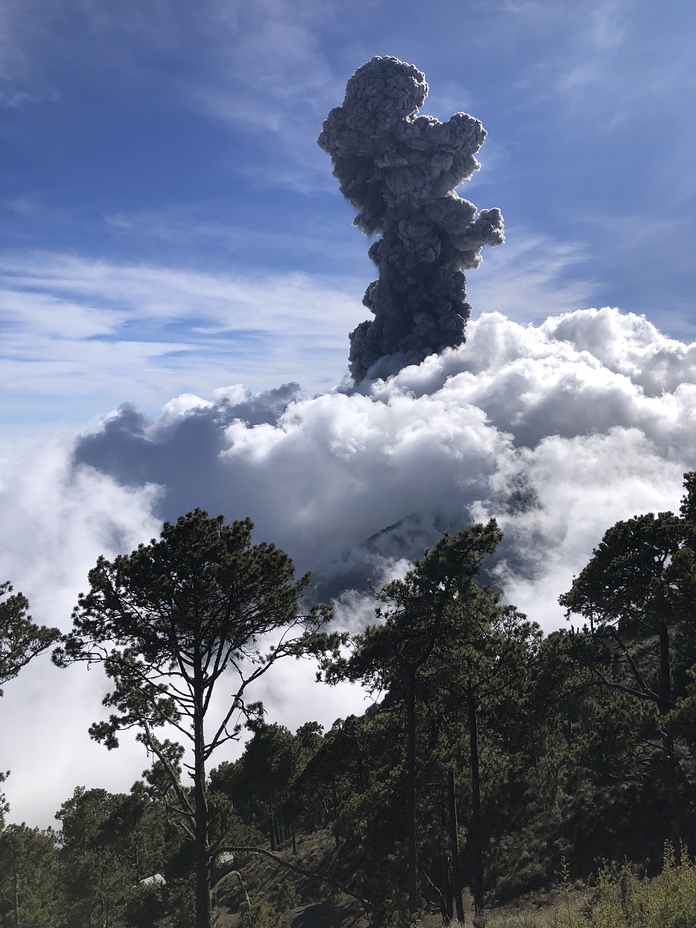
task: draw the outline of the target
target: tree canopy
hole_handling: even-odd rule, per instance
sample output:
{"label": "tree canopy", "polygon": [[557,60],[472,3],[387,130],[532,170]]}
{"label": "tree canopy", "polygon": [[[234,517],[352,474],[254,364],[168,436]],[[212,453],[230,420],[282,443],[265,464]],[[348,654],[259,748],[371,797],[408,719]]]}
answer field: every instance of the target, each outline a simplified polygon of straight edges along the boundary
{"label": "tree canopy", "polygon": [[683,479],[686,491],[678,516],[671,512],[648,513],[617,523],[607,530],[587,565],[573,581],[572,588],[558,599],[569,618],[575,614],[583,618],[587,632],[604,648],[605,665],[611,663],[615,672],[609,677],[597,660],[593,666],[604,682],[638,698],[653,702],[662,716],[674,707],[676,697],[673,674],[675,636],[680,639],[683,647],[694,647],[693,606],[696,595],[696,474],[688,472]]}
{"label": "tree canopy", "polygon": [[[81,787],[59,808],[60,833],[3,824],[0,798],[0,923],[37,928],[82,928],[97,921],[106,928],[210,928],[213,904],[223,920],[225,907],[243,925],[270,926],[301,901],[325,902],[327,890],[348,893],[381,928],[414,914],[439,910],[445,922],[463,918],[462,889],[468,886],[477,911],[557,886],[564,873],[591,882],[600,858],[659,873],[669,842],[684,861],[696,853],[696,631],[692,613],[696,581],[696,473],[689,473],[680,510],[639,515],[611,526],[561,602],[583,624],[541,636],[541,632],[483,580],[482,568],[502,537],[495,520],[444,536],[404,575],[376,592],[376,622],[351,639],[324,631],[328,608],[302,609],[309,577],[295,578],[290,558],[272,545],[253,545],[249,519],[228,525],[197,510],[164,527],[159,538],[110,562],[100,557],[55,657],[57,663],[100,663],[110,681],[105,717],[89,731],[110,748],[130,729],[149,751],[152,763],[127,796]],[[376,697],[364,714],[336,720],[327,732],[311,720],[293,732],[265,718],[255,685],[284,656],[318,656],[326,680],[360,680]],[[273,887],[257,892],[256,854],[284,869]],[[214,752],[240,735],[243,726],[252,734],[237,761],[221,750],[218,769],[207,772]],[[27,602],[3,585],[5,616],[27,619]],[[33,649],[20,647],[6,666],[21,667]],[[6,625],[17,636],[21,623]]]}
{"label": "tree canopy", "polygon": [[60,636],[60,631],[56,628],[50,628],[36,625],[28,613],[30,603],[22,593],[14,593],[10,582],[0,583],[0,685],[15,678],[23,667],[36,656],[49,648]]}
{"label": "tree canopy", "polygon": [[[108,719],[91,726],[90,734],[109,748],[118,746],[118,733],[135,728],[136,736],[157,759],[175,792],[179,823],[196,847],[196,927],[210,928],[210,877],[216,849],[210,844],[206,765],[214,751],[239,735],[243,719],[260,716],[260,704],[247,702],[247,689],[284,656],[298,657],[333,647],[336,641],[320,630],[330,615],[327,608],[319,605],[300,615],[300,601],[310,579],[308,574],[295,581],[292,560],[272,543],[251,544],[252,522],[248,519],[227,524],[222,516],[212,518],[199,509],[163,526],[160,538],[110,562],[102,557],[89,575],[90,591],[81,595],[73,614],[73,628],[53,655],[59,666],[78,661],[102,664],[114,687],[103,703],[113,711]],[[180,783],[180,763],[187,744],[193,756],[183,764],[193,782],[193,793]],[[184,744],[170,739],[168,735],[182,739]]]}
{"label": "tree canopy", "polygon": [[[404,802],[406,814],[407,902],[410,915],[419,907],[418,820],[417,810],[419,805],[418,731],[429,726],[418,722],[418,712],[428,715],[431,732],[454,730],[463,714],[468,735],[471,796],[469,831],[474,874],[473,885],[476,910],[483,910],[483,849],[479,751],[479,703],[497,701],[518,677],[532,648],[538,630],[513,608],[499,605],[500,594],[478,581],[485,559],[494,553],[503,535],[494,519],[445,535],[400,579],[387,584],[377,594],[379,623],[368,627],[363,634],[355,637],[352,655],[329,666],[328,679],[356,679],[384,693],[390,705],[404,704]],[[451,884],[442,890],[461,915],[461,896],[454,799],[447,813],[450,819]],[[450,750],[450,757],[428,771],[429,778],[438,777],[443,784],[452,776]],[[450,731],[450,743],[457,739]]]}
{"label": "tree canopy", "polygon": [[[0,685],[17,677],[21,669],[35,657],[48,649],[60,636],[59,629],[36,625],[29,614],[29,602],[22,593],[14,593],[12,585],[8,582],[0,583]],[[4,816],[9,810],[4,794],[0,791],[0,831],[4,823]],[[8,774],[0,770],[0,785],[4,782]],[[4,693],[0,687],[0,697]]]}

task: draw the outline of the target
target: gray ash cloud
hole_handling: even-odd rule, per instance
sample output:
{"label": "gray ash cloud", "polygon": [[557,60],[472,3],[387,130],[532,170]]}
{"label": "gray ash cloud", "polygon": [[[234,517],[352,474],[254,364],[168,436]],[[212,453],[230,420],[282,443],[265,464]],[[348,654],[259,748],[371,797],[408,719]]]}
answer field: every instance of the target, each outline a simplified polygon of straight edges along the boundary
{"label": "gray ash cloud", "polygon": [[363,302],[374,314],[374,319],[362,322],[350,335],[350,371],[356,382],[362,380],[378,360],[397,355],[396,368],[423,360],[427,355],[461,345],[471,308],[466,299],[465,270],[479,266],[482,247],[504,242],[502,213],[496,208],[479,210],[454,191],[480,167],[475,157],[487,134],[479,120],[459,112],[445,122],[418,113],[429,91],[422,71],[393,57],[376,57],[356,71],[347,84],[343,105],[330,111],[317,142],[331,157],[341,191],[358,211],[354,222],[366,235],[381,234],[368,250],[380,276],[368,286]]}

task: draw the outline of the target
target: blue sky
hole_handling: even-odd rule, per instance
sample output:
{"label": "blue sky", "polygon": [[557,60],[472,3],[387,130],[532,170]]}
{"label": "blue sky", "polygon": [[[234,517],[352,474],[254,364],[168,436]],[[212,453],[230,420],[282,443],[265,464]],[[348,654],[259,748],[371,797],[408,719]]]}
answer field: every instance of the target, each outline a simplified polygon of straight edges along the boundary
{"label": "blue sky", "polygon": [[3,0],[0,4],[0,201],[0,324],[3,328],[1,425],[7,438],[42,432],[64,423],[77,426],[130,400],[151,413],[179,392],[209,393],[236,381],[258,391],[293,379],[311,394],[337,384],[346,373],[347,333],[366,315],[360,301],[373,270],[326,156],[315,143],[324,117],[342,101],[346,78],[375,54],[394,55],[424,70],[431,90],[423,110],[443,119],[462,109],[481,119],[490,134],[480,155],[482,170],[460,191],[480,207],[500,206],[505,216],[508,245],[486,255],[483,267],[468,276],[474,314],[494,308],[517,320],[537,320],[563,310],[608,305],[646,315],[667,334],[694,339],[694,213],[696,7],[688,0],[583,0],[579,3],[488,0],[432,3],[314,0],[92,2],[88,0]]}
{"label": "blue sky", "polygon": [[[256,522],[255,540],[275,541],[316,578],[345,628],[358,629],[375,617],[365,578],[378,585],[398,575],[443,531],[495,516],[506,535],[493,575],[504,596],[549,631],[565,622],[557,603],[610,524],[640,512],[678,509],[684,471],[696,469],[695,155],[696,5],[689,0],[432,0],[427,5],[405,0],[0,0],[0,576],[28,596],[36,621],[69,629],[72,608],[98,556],[113,557],[158,534],[162,523],[195,507]],[[473,311],[466,344],[355,390],[331,390],[347,377],[348,335],[368,314],[360,300],[375,271],[317,137],[330,108],[342,104],[346,80],[374,55],[393,55],[424,70],[431,89],[422,111],[444,120],[461,109],[482,120],[489,134],[479,156],[483,168],[459,191],[480,209],[499,207],[505,216],[506,244],[485,252],[483,266],[466,274]],[[0,768],[13,771],[5,786],[13,820],[45,825],[77,784],[127,790],[146,762],[135,741],[113,754],[89,741],[86,729],[98,718],[107,683],[97,672],[57,671],[43,655],[7,684],[0,706]],[[366,706],[361,691],[317,690],[313,669],[292,664],[260,693],[271,719],[295,728],[312,717],[325,724]]]}

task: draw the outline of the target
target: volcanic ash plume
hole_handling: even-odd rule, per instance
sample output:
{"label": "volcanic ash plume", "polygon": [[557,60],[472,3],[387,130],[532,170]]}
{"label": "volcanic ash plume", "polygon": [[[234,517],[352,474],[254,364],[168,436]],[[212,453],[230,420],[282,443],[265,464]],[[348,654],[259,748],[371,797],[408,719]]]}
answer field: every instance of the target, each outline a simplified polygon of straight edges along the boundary
{"label": "volcanic ash plume", "polygon": [[480,167],[475,156],[487,135],[480,121],[464,113],[454,114],[446,123],[417,113],[429,90],[422,71],[393,57],[376,57],[356,71],[347,84],[343,105],[330,111],[317,142],[331,157],[341,191],[358,211],[354,223],[367,234],[383,233],[368,251],[379,270],[379,278],[368,286],[363,302],[376,316],[360,324],[351,334],[350,369],[356,382],[364,378],[374,363],[386,355],[399,355],[398,367],[420,362],[430,354],[464,343],[464,330],[471,308],[466,299],[464,270],[479,266],[483,244],[498,245],[504,241],[502,213],[496,208],[476,212],[476,207],[456,194],[454,189]]}

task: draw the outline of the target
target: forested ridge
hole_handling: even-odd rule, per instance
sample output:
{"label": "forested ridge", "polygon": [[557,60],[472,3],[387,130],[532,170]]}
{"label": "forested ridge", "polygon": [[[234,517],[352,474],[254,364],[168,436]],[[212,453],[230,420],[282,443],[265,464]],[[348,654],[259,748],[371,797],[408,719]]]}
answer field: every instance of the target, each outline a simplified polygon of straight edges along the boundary
{"label": "forested ridge", "polygon": [[[407,925],[416,913],[439,913],[444,921],[464,920],[463,897],[481,919],[488,908],[579,882],[591,885],[624,868],[620,888],[625,908],[633,881],[684,865],[696,851],[696,473],[686,473],[679,511],[639,515],[610,527],[569,590],[559,592],[569,625],[547,635],[484,582],[484,567],[503,537],[494,519],[444,536],[403,577],[375,592],[375,623],[353,637],[333,630],[329,606],[304,607],[310,577],[295,578],[290,558],[271,544],[253,544],[249,519],[229,525],[198,510],[164,527],[160,538],[112,561],[100,558],[77,605],[69,634],[34,624],[25,598],[6,583],[0,587],[0,684],[10,682],[28,661],[57,644],[52,659],[62,667],[80,661],[103,666],[112,688],[90,735],[116,750],[120,731],[135,730],[151,764],[127,794],[78,786],[57,811],[58,828],[42,830],[0,822],[0,925],[4,928],[121,928],[272,924],[301,901],[350,900],[373,926]],[[311,719],[293,732],[269,719],[255,698],[255,682],[284,658],[315,659],[320,685],[359,680],[375,697],[366,714],[339,719],[327,731]],[[259,855],[282,857],[287,875],[266,894],[247,891],[243,873]],[[221,761],[219,747],[242,736],[248,739],[238,761]],[[314,841],[323,851],[312,861],[297,851]],[[221,693],[230,697],[218,715]]]}

